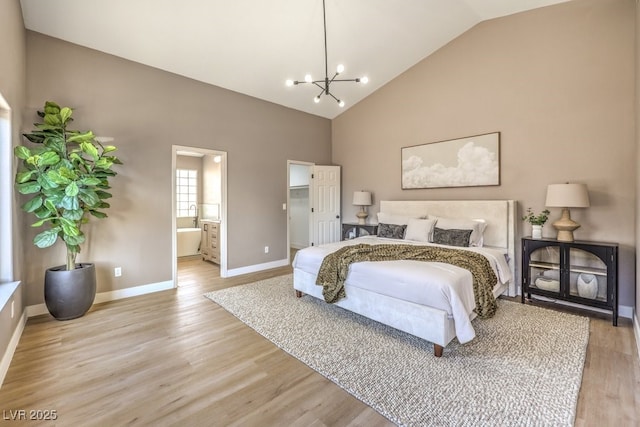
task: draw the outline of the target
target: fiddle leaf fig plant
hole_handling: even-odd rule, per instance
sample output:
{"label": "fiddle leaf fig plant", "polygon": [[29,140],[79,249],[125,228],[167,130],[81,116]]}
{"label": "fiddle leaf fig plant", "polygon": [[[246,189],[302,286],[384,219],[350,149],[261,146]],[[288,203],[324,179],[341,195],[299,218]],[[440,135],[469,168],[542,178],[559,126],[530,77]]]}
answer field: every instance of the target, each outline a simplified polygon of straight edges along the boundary
{"label": "fiddle leaf fig plant", "polygon": [[111,207],[105,200],[111,198],[109,179],[117,174],[112,169],[112,165],[122,165],[121,161],[111,154],[117,147],[110,145],[102,145],[91,130],[83,132],[68,129],[68,125],[73,121],[71,107],[61,107],[54,102],[46,101],[43,111],[38,111],[38,116],[42,119],[42,123],[34,123],[35,129],[22,135],[35,146],[22,145],[15,147],[14,154],[20,161],[20,166],[14,179],[19,193],[33,196],[21,207],[24,211],[35,215],[37,220],[31,227],[47,227],[34,237],[33,243],[40,248],[51,247],[60,237],[66,246],[66,270],[73,270],[76,266],[76,258],[80,250],[80,246],[86,239],[81,226],[89,221],[89,215],[99,218],[107,218],[104,209]]}

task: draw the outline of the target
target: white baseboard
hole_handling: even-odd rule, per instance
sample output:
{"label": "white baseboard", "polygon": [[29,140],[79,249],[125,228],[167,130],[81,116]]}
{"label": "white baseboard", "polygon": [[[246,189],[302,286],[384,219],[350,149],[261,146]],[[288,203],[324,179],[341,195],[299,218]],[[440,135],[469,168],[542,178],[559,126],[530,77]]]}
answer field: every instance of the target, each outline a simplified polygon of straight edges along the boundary
{"label": "white baseboard", "polygon": [[0,362],[0,388],[3,383],[18,344],[27,321],[27,314],[25,309],[22,314],[21,318],[17,324],[11,339],[4,353]]}
{"label": "white baseboard", "polygon": [[286,266],[290,264],[289,259],[284,259],[266,263],[253,265],[234,269],[229,269],[227,272],[227,277],[231,277],[260,271]]}
{"label": "white baseboard", "polygon": [[[163,281],[165,282],[160,282],[112,291],[98,293],[94,300],[94,304],[147,294],[174,288],[173,281]],[[42,304],[27,306],[26,311],[27,317],[31,317],[48,313],[46,306],[43,302]]]}

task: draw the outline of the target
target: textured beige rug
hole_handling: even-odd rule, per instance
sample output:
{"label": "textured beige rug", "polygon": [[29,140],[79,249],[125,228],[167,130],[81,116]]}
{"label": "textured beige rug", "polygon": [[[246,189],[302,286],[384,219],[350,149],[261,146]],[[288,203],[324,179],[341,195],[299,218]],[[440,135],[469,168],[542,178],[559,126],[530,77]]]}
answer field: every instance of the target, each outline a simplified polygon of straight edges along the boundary
{"label": "textured beige rug", "polygon": [[475,319],[473,324],[478,336],[471,342],[461,346],[456,339],[446,347],[442,358],[434,358],[432,344],[311,297],[295,298],[290,275],[208,293],[204,296],[219,304],[242,321],[281,348],[370,406],[396,424],[411,426],[425,425],[448,426],[573,426],[589,333],[589,322],[587,318],[501,300],[497,314],[489,320]]}

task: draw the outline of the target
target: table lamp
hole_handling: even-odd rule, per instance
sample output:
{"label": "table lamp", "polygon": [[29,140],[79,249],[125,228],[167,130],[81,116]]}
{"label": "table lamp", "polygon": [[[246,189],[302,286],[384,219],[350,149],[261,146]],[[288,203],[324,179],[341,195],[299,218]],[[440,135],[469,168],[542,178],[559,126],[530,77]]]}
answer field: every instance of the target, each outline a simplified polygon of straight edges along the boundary
{"label": "table lamp", "polygon": [[573,231],[581,226],[571,219],[569,208],[585,208],[590,206],[587,186],[584,184],[575,184],[567,183],[563,184],[548,184],[545,207],[562,207],[562,217],[551,225],[558,230],[557,240],[570,242],[574,241]]}
{"label": "table lamp", "polygon": [[358,223],[362,225],[365,224],[366,218],[369,217],[365,207],[372,205],[371,197],[371,193],[366,191],[355,191],[353,198],[353,205],[360,206],[361,208],[359,212],[356,215],[358,219]]}

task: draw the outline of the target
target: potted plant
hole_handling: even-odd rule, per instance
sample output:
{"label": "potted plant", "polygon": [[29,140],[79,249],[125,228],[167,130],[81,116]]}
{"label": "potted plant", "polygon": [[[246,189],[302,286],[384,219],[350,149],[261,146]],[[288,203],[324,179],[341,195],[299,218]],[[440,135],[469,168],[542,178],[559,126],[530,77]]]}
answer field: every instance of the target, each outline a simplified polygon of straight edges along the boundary
{"label": "potted plant", "polygon": [[546,209],[541,212],[540,214],[536,215],[533,211],[531,207],[529,207],[526,212],[526,213],[521,220],[529,222],[532,226],[532,238],[542,238],[542,229],[543,225],[547,222],[550,211]]}
{"label": "potted plant", "polygon": [[122,164],[120,160],[111,154],[117,148],[110,145],[102,145],[91,131],[83,132],[66,128],[72,120],[72,109],[47,100],[42,111],[37,112],[43,122],[34,124],[36,130],[22,135],[35,146],[15,146],[14,153],[20,161],[20,166],[14,178],[18,192],[32,197],[22,206],[23,211],[35,214],[37,221],[31,226],[47,228],[35,236],[33,243],[40,248],[50,247],[61,238],[66,247],[66,264],[47,269],[45,276],[45,302],[49,311],[56,319],[63,320],[72,319],[84,315],[93,303],[96,291],[96,277],[94,263],[75,263],[81,245],[86,239],[81,226],[88,222],[90,215],[97,218],[107,218],[103,210],[110,206],[105,200],[113,197],[108,191],[110,178],[117,174],[112,169],[113,164]]}

